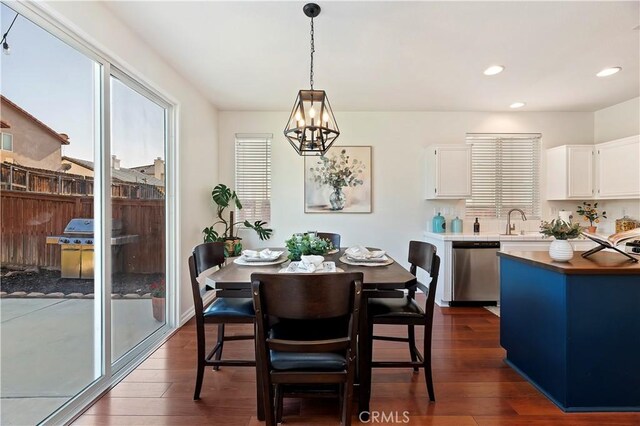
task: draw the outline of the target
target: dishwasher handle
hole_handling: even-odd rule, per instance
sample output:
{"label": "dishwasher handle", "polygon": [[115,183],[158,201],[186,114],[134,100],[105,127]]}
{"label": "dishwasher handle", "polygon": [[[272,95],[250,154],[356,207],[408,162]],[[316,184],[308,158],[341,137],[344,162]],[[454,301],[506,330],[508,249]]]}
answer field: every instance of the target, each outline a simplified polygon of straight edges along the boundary
{"label": "dishwasher handle", "polygon": [[452,241],[452,249],[500,249],[500,241]]}

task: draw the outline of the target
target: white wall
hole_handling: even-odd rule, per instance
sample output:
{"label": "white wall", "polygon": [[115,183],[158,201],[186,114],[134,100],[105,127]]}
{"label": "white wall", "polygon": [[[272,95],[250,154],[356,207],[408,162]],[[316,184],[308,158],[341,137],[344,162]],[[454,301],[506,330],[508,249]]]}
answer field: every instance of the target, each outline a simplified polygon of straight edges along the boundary
{"label": "white wall", "polygon": [[640,97],[636,97],[625,102],[620,103],[598,111],[594,112],[594,137],[595,143],[605,142],[629,136],[640,134]]}
{"label": "white wall", "polygon": [[[303,158],[297,155],[282,134],[289,112],[243,112],[221,111],[219,115],[220,163],[220,182],[234,185],[234,133],[273,133],[272,162],[272,219],[270,224],[275,231],[271,241],[261,242],[250,232],[244,230],[245,246],[282,246],[286,238],[295,232],[314,230],[340,233],[345,246],[359,243],[386,248],[396,259],[405,259],[409,240],[420,239],[433,215],[434,208],[457,209],[462,215],[464,203],[426,201],[423,196],[423,148],[432,144],[445,144],[464,143],[466,132],[542,132],[543,149],[564,144],[593,144],[593,113],[522,113],[425,112],[335,112],[341,131],[337,145],[372,145],[373,197],[373,214],[305,214],[303,203]],[[545,201],[541,210],[546,217],[550,207]],[[538,221],[529,221],[533,229],[537,229]],[[542,177],[546,173],[543,164]]]}
{"label": "white wall", "polygon": [[201,93],[156,54],[151,46],[144,43],[127,27],[99,2],[47,2],[48,6],[61,22],[82,34],[84,38],[124,64],[130,70],[179,103],[178,156],[179,190],[177,203],[179,211],[178,240],[179,247],[178,264],[179,282],[179,311],[182,318],[192,310],[193,304],[186,261],[193,247],[202,241],[201,230],[214,213],[210,206],[209,195],[211,188],[218,177],[218,145],[217,110]]}

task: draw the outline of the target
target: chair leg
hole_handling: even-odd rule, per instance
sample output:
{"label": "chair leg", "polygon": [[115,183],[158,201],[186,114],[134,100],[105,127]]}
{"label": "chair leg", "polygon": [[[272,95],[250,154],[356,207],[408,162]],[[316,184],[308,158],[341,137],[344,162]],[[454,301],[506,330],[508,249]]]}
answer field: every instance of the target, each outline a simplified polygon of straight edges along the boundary
{"label": "chair leg", "polygon": [[423,361],[425,377],[429,398],[431,402],[435,402],[435,397],[433,381],[431,363],[431,337],[425,328],[425,334],[423,352]]}
{"label": "chair leg", "polygon": [[[413,362],[417,362],[417,354],[416,356],[417,349],[415,343],[415,334],[414,325],[408,325],[408,341],[411,360]],[[419,368],[417,367],[413,367],[414,373],[418,373],[419,372]]]}
{"label": "chair leg", "polygon": [[263,394],[264,402],[265,420],[266,426],[277,426],[274,407],[275,403],[274,392],[273,386],[271,384],[269,379],[263,381],[268,382],[263,384]]}
{"label": "chair leg", "polygon": [[352,411],[353,389],[353,378],[351,378],[351,383],[347,383],[343,384],[342,389],[343,391],[341,397],[342,401],[341,420],[341,426],[350,426],[351,424]]}
{"label": "chair leg", "polygon": [[194,400],[199,400],[200,398],[200,394],[203,381],[204,371],[205,370],[204,359],[199,357],[198,361],[196,381],[195,389],[194,394]]}
{"label": "chair leg", "polygon": [[[224,341],[224,334],[225,324],[219,324],[218,327],[217,343],[219,346],[219,348],[215,355],[215,360],[219,361],[221,358],[223,349]],[[217,371],[219,370],[219,366],[214,366],[212,370]]]}
{"label": "chair leg", "polygon": [[277,423],[282,423],[283,407],[283,385],[275,385],[275,417]]}

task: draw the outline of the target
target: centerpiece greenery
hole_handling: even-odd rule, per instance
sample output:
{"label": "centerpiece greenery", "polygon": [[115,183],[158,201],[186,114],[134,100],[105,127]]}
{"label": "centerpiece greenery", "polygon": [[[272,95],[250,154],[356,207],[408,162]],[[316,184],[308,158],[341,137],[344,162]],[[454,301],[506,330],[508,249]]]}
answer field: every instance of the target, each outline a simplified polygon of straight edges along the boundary
{"label": "centerpiece greenery", "polygon": [[284,242],[289,253],[288,258],[294,261],[299,261],[302,255],[324,255],[335,248],[329,239],[323,239],[314,235],[304,234],[295,234]]}
{"label": "centerpiece greenery", "polygon": [[[242,221],[234,222],[234,214],[233,207],[229,212],[229,219],[225,218],[224,213],[227,208],[235,206],[238,210],[242,210],[242,204],[235,191],[223,184],[218,184],[214,188],[211,194],[214,203],[216,207],[216,215],[218,219],[215,223],[210,226],[203,229],[204,238],[204,242],[213,242],[220,241],[225,243],[225,256],[237,256],[241,254],[242,250],[241,238],[234,234],[234,228],[238,225],[242,224],[246,228],[253,229],[258,235],[261,240],[266,240],[271,237],[273,230],[264,226],[268,223],[260,220],[255,221],[253,224],[246,220]],[[215,228],[219,225],[223,229],[220,233]]]}
{"label": "centerpiece greenery", "polygon": [[606,211],[602,211],[600,214],[597,209],[598,203],[594,203],[592,207],[591,203],[583,202],[581,206],[578,206],[576,211],[579,215],[583,216],[585,221],[588,220],[592,229],[589,231],[595,232],[595,227],[594,223],[599,223],[601,217],[603,218],[607,218]]}
{"label": "centerpiece greenery", "polygon": [[360,177],[366,164],[356,159],[351,160],[345,149],[342,149],[339,155],[333,155],[329,158],[325,156],[321,156],[316,166],[310,168],[313,177],[313,181],[321,185],[328,185],[334,189],[330,197],[331,210],[341,210],[345,207],[346,199],[342,189],[344,187],[353,187],[364,184]]}
{"label": "centerpiece greenery", "polygon": [[554,237],[558,240],[565,240],[577,238],[583,229],[578,223],[568,223],[560,219],[556,219],[549,222],[543,221],[540,227],[540,232],[547,237]]}

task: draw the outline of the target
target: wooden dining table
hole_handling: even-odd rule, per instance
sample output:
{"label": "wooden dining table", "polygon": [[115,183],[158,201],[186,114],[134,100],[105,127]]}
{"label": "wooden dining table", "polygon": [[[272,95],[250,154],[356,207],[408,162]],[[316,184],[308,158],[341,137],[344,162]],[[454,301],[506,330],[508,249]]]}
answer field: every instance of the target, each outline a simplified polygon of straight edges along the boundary
{"label": "wooden dining table", "polygon": [[[364,418],[368,418],[371,386],[372,336],[369,336],[367,299],[373,297],[402,297],[403,293],[393,290],[402,290],[413,286],[416,282],[416,277],[396,261],[388,265],[384,266],[352,265],[339,260],[344,254],[345,248],[336,253],[324,256],[326,261],[333,261],[337,267],[346,272],[363,272],[363,300],[359,324],[358,349],[358,372],[355,387],[358,393],[359,412]],[[234,262],[235,258],[229,258],[224,266],[206,277],[206,285],[216,290],[219,297],[251,297],[251,273],[278,273],[287,263],[272,265],[240,265]],[[257,403],[259,420],[264,420],[264,413],[263,402],[259,397]],[[258,370],[256,376],[258,380],[260,376]]]}

